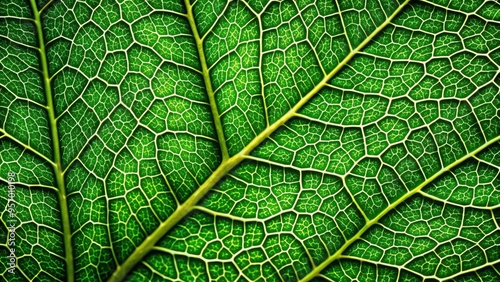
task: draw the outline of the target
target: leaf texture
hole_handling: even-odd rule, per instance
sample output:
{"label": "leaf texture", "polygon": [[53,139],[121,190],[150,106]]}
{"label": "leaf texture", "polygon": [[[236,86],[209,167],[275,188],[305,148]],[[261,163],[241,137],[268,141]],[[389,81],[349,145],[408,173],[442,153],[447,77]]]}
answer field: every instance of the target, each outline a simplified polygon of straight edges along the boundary
{"label": "leaf texture", "polygon": [[[0,7],[0,157],[1,207],[11,203],[7,192],[9,172],[15,172],[16,274],[8,273],[8,259],[2,259],[0,273],[9,281],[241,281],[500,281],[500,3],[495,0],[280,0],[145,0],[2,0]],[[0,257],[9,256],[10,215],[5,207],[1,214]]]}

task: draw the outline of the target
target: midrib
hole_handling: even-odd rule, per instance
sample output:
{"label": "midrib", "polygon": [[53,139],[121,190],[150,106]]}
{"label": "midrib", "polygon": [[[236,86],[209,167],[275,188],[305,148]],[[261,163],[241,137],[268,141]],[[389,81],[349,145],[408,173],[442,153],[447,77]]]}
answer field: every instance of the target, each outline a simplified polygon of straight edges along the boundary
{"label": "midrib", "polygon": [[43,87],[44,89],[47,102],[48,120],[52,142],[54,160],[52,164],[56,180],[61,216],[61,222],[63,230],[66,268],[66,281],[73,282],[74,278],[73,252],[71,238],[70,222],[66,194],[66,190],[62,168],[61,153],[60,149],[59,136],[56,117],[50,78],[49,74],[47,56],[41,20],[40,16],[41,12],[37,6],[36,0],[30,0],[30,4],[32,9],[37,36],[38,44],[38,48],[40,55],[40,63],[42,70]]}
{"label": "midrib", "polygon": [[[172,228],[182,219],[194,209],[194,207],[212,187],[216,184],[231,170],[242,161],[260,144],[266,139],[276,130],[291,118],[316,94],[363,48],[382,30],[388,25],[391,21],[411,0],[405,0],[385,22],[378,27],[357,47],[348,54],[341,63],[326,76],[290,110],[282,117],[268,127],[251,141],[242,151],[230,158],[224,158],[219,166],[212,174],[182,205],[178,206],[172,215],[165,221],[139,245],[129,257],[125,260],[123,264],[119,265],[108,281],[113,282],[121,281],[133,268],[138,263],[152,250],[157,242]],[[204,54],[202,49],[200,50],[201,41],[195,25],[195,21],[189,0],[184,0],[187,12],[187,17],[193,32],[199,53]],[[208,81],[210,89],[207,90],[209,99],[213,98],[208,70],[205,70],[207,65],[203,54],[203,61],[200,57],[204,77],[206,85]],[[214,117],[218,137],[223,136],[222,128],[219,117]],[[210,100],[213,114],[216,108],[215,101]],[[226,147],[225,142],[221,144],[221,151]]]}

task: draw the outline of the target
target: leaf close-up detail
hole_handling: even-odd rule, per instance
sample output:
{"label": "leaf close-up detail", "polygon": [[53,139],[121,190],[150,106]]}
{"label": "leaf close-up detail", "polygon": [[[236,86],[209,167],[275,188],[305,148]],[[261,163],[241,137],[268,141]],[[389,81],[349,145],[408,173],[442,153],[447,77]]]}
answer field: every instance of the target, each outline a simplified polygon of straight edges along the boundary
{"label": "leaf close-up detail", "polygon": [[500,2],[496,0],[14,0],[0,0],[0,281],[227,281],[500,281]]}

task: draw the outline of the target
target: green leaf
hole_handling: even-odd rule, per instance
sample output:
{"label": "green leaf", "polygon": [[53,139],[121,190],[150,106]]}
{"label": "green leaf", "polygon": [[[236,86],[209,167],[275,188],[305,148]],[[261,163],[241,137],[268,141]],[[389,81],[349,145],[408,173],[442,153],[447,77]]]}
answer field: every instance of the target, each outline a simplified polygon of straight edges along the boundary
{"label": "green leaf", "polygon": [[[466,281],[500,281],[500,3],[495,0],[320,0],[246,1],[202,0],[2,0],[0,7],[0,183],[1,187],[0,273],[10,281],[175,281],[421,281],[426,279]],[[16,268],[9,268],[10,253],[16,256]]]}

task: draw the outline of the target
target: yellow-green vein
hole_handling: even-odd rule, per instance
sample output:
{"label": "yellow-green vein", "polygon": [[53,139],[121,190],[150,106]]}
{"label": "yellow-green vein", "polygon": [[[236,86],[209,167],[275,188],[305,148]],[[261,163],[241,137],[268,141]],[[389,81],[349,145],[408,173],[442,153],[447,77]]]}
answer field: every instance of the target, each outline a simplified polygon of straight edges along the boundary
{"label": "yellow-green vein", "polygon": [[187,17],[195,42],[198,53],[199,59],[201,65],[204,82],[213,118],[215,128],[223,160],[227,160],[229,157],[228,151],[221,121],[219,113],[215,99],[215,95],[213,90],[209,72],[203,47],[203,39],[201,38],[197,29],[193,13],[192,12],[192,6],[189,2],[189,0],[184,0],[185,5],[187,12]]}
{"label": "yellow-green vein", "polygon": [[55,110],[48,67],[47,55],[41,20],[41,11],[38,10],[36,0],[30,0],[31,7],[33,12],[34,20],[39,48],[40,63],[42,70],[42,74],[43,86],[47,103],[48,119],[52,142],[53,152],[53,168],[57,186],[61,215],[61,222],[63,230],[64,244],[67,277],[67,281],[71,282],[74,281],[74,275],[73,254],[70,225],[69,213],[66,196],[66,190],[63,172],[61,154],[59,140],[59,136],[55,114]]}
{"label": "yellow-green vein", "polygon": [[360,238],[367,230],[375,224],[384,216],[407,199],[420,191],[430,183],[443,174],[449,171],[466,160],[474,156],[489,146],[500,141],[500,136],[495,137],[497,138],[492,139],[478,148],[447,166],[442,169],[427,179],[422,183],[385,208],[383,211],[374,218],[366,222],[363,228],[358,231],[354,236],[345,242],[339,250],[315,268],[299,282],[306,282],[317,276],[319,273],[331,263],[341,257],[343,252],[354,242]]}

